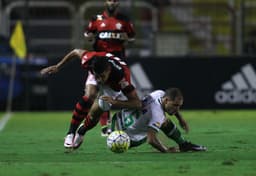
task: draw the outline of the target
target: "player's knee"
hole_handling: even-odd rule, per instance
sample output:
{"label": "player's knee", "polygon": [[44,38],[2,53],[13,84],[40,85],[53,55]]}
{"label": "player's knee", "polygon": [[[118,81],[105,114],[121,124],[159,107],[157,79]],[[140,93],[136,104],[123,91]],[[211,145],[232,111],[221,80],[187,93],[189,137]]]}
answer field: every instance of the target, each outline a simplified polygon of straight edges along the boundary
{"label": "player's knee", "polygon": [[[90,110],[90,112],[89,112],[91,116],[98,117],[99,117],[106,111],[103,111],[100,107],[98,103],[94,103]],[[96,99],[95,101],[97,101]]]}
{"label": "player's knee", "polygon": [[88,109],[92,106],[93,102],[93,100],[87,96],[84,96],[80,98],[76,105],[76,107],[79,106],[81,110],[82,109],[86,109],[84,108]]}
{"label": "player's knee", "polygon": [[94,101],[96,99],[97,95],[97,93],[85,93],[84,97],[85,96],[86,96],[90,99]]}
{"label": "player's knee", "polygon": [[86,85],[85,92],[85,94],[83,94],[89,98],[94,101],[96,98],[98,94],[98,90],[96,86],[92,85]]}

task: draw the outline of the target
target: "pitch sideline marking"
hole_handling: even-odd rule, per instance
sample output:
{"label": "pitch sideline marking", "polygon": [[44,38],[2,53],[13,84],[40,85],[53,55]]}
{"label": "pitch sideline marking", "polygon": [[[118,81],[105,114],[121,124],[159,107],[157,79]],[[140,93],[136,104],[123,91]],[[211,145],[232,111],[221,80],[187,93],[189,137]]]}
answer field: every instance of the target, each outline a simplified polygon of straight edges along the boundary
{"label": "pitch sideline marking", "polygon": [[10,119],[12,115],[12,113],[8,112],[9,113],[5,113],[4,115],[0,120],[0,131],[2,131],[7,123]]}

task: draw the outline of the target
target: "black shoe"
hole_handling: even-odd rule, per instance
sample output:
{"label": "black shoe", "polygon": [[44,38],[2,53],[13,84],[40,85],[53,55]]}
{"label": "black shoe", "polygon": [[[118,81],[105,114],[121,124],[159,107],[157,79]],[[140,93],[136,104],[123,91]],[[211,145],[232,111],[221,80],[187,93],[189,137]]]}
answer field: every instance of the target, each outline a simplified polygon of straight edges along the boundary
{"label": "black shoe", "polygon": [[111,132],[111,128],[110,130],[107,126],[105,126],[101,128],[101,136],[104,137],[108,136]]}
{"label": "black shoe", "polygon": [[206,147],[199,145],[194,144],[190,142],[184,142],[183,144],[179,145],[180,150],[181,152],[196,151],[206,151],[207,149]]}

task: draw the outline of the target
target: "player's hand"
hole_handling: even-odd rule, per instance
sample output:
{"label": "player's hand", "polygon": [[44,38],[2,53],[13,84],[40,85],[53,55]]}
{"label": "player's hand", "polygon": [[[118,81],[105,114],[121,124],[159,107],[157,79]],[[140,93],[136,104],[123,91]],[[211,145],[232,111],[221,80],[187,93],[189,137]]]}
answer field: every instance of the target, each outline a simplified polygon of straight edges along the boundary
{"label": "player's hand", "polygon": [[183,118],[179,120],[179,123],[182,129],[184,129],[187,134],[189,131],[189,126],[187,122],[186,122]]}
{"label": "player's hand", "polygon": [[121,39],[125,41],[128,41],[129,37],[128,37],[127,33],[121,33]]}
{"label": "player's hand", "polygon": [[104,96],[104,95],[99,98],[103,100],[104,100],[104,101],[113,105],[114,103],[114,99],[113,98],[109,96]]}
{"label": "player's hand", "polygon": [[48,67],[47,67],[41,70],[40,73],[43,75],[48,74],[52,74],[58,72],[59,69],[58,69],[57,65],[53,65]]}
{"label": "player's hand", "polygon": [[85,39],[90,42],[93,42],[95,38],[94,34],[90,32],[91,33],[86,33],[85,31],[84,35]]}
{"label": "player's hand", "polygon": [[169,153],[175,153],[179,152],[179,148],[175,147],[169,147],[167,151]]}

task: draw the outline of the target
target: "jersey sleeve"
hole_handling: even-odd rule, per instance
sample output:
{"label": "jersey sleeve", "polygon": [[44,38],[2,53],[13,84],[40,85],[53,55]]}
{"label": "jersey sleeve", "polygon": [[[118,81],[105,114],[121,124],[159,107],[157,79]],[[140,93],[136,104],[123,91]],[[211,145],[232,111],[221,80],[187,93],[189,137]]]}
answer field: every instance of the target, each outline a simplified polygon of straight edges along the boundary
{"label": "jersey sleeve", "polygon": [[158,132],[159,131],[161,126],[165,120],[166,118],[166,117],[162,110],[158,108],[156,108],[156,107],[153,103],[150,108],[149,108],[151,112],[151,118],[148,124],[148,127],[155,129]]}
{"label": "jersey sleeve", "polygon": [[88,69],[88,66],[89,60],[92,59],[88,56],[90,56],[90,52],[85,51],[82,56],[81,59],[81,64],[84,69]]}
{"label": "jersey sleeve", "polygon": [[124,23],[125,27],[125,31],[127,34],[129,38],[129,39],[133,39],[134,38],[136,34],[135,31],[134,26],[129,17],[128,16],[121,13],[120,12],[117,16],[117,19],[122,20]]}
{"label": "jersey sleeve", "polygon": [[135,32],[133,24],[129,21],[127,22],[126,23],[126,30],[127,34],[130,39],[135,38],[136,33]]}
{"label": "jersey sleeve", "polygon": [[97,30],[96,22],[97,18],[97,16],[93,16],[89,22],[87,27],[85,31],[85,33],[95,33]]}
{"label": "jersey sleeve", "polygon": [[124,94],[127,94],[131,92],[136,88],[131,84],[130,71],[127,66],[123,66],[124,72],[124,77],[120,82],[121,89]]}
{"label": "jersey sleeve", "polygon": [[81,59],[81,64],[83,68],[88,69],[88,66],[90,62],[94,56],[101,56],[99,57],[107,56],[108,58],[109,53],[105,52],[101,52],[89,51],[85,51],[82,56]]}
{"label": "jersey sleeve", "polygon": [[131,84],[130,84],[123,89],[122,90],[122,91],[125,95],[133,91],[134,89],[135,91],[135,87]]}

